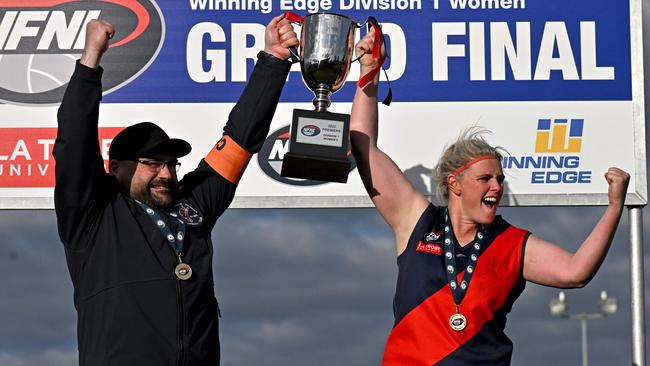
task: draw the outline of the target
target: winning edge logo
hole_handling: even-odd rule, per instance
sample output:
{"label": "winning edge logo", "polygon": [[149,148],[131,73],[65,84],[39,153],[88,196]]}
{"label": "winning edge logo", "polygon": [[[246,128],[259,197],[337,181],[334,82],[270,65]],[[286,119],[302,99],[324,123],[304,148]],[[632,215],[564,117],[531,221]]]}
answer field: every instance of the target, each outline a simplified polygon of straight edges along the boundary
{"label": "winning edge logo", "polygon": [[514,169],[530,172],[530,184],[592,184],[593,171],[584,169],[582,160],[583,132],[586,125],[584,118],[557,118],[553,119],[542,118],[537,120],[537,126],[535,137],[534,154],[519,156],[505,156],[502,161],[503,169]]}
{"label": "winning edge logo", "polygon": [[[284,154],[288,151],[290,139],[290,126],[288,125],[271,133],[267,138],[257,156],[259,166],[266,175],[279,182],[291,185],[302,186],[312,186],[325,184],[329,182],[284,177],[280,175]],[[349,151],[348,156],[351,162],[350,171],[353,171],[356,167],[356,163]]]}
{"label": "winning edge logo", "polygon": [[116,33],[109,45],[111,49],[102,57],[102,66],[111,71],[103,75],[103,93],[107,94],[124,86],[144,72],[157,56],[164,39],[164,20],[157,4],[152,0],[100,0],[94,1],[72,0],[0,0],[0,100],[11,104],[43,105],[60,103],[68,81],[74,70],[76,61],[81,55],[85,42],[86,25],[93,19],[103,19],[115,25]]}

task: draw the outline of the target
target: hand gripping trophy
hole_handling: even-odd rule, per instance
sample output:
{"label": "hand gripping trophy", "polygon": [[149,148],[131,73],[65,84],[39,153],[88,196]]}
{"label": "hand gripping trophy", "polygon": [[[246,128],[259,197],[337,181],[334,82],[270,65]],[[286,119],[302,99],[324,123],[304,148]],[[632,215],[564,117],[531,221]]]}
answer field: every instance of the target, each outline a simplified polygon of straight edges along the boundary
{"label": "hand gripping trophy", "polygon": [[[331,105],[330,95],[343,87],[352,62],[355,29],[364,26],[345,16],[329,13],[317,13],[302,17],[288,11],[286,18],[301,25],[299,55],[294,54],[294,58],[300,62],[303,79],[307,87],[315,93],[313,101],[316,110],[294,109],[291,130],[291,135],[288,152],[284,155],[281,175],[287,177],[346,183],[351,165],[347,155],[349,148],[349,135],[350,115],[328,112],[327,108]],[[376,75],[384,60],[380,60],[379,67],[363,77],[359,82],[363,86]],[[367,21],[380,33],[380,29],[376,21],[371,18]]]}

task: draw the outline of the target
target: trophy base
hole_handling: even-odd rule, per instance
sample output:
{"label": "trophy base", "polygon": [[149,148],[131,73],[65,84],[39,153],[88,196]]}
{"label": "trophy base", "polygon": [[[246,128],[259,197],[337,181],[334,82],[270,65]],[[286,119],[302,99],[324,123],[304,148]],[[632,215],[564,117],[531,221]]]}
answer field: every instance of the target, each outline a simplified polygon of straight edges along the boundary
{"label": "trophy base", "polygon": [[346,183],[351,164],[347,156],[349,149],[349,115],[329,112],[294,109],[289,147],[283,158],[281,176],[295,178],[332,182]]}
{"label": "trophy base", "polygon": [[288,152],[284,154],[282,166],[281,175],[285,177],[299,178],[313,180],[342,183],[346,183],[350,171],[351,161],[347,158],[334,158],[304,155]]}

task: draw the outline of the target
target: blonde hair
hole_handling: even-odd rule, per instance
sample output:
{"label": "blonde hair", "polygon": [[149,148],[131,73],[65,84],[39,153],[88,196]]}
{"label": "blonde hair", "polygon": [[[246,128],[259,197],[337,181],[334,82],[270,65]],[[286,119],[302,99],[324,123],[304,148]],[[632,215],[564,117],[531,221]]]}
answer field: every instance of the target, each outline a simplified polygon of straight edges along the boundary
{"label": "blonde hair", "polygon": [[[488,130],[479,126],[473,126],[462,130],[457,139],[451,145],[447,144],[441,157],[432,172],[432,177],[434,184],[434,196],[441,202],[446,202],[449,196],[447,184],[447,177],[477,157],[486,156],[495,156],[500,162],[506,152],[504,148],[491,146],[483,137],[483,135],[492,133]],[[463,170],[456,175],[462,176]]]}

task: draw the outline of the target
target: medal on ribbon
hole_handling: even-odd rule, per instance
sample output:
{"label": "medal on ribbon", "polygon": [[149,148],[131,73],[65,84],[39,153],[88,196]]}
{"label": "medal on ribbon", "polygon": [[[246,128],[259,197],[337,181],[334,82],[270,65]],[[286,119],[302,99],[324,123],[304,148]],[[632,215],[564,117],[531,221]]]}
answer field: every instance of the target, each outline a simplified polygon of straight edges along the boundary
{"label": "medal on ribbon", "polygon": [[179,262],[177,266],[175,268],[175,274],[179,279],[184,280],[188,280],[192,275],[192,271],[191,267],[187,264],[182,262],[182,261],[179,254],[178,258]]}
{"label": "medal on ribbon", "polygon": [[472,244],[470,255],[468,259],[464,274],[460,283],[457,282],[457,269],[453,230],[450,222],[448,209],[445,210],[444,247],[444,257],[448,283],[451,290],[455,305],[455,313],[450,317],[449,322],[450,327],[455,331],[462,331],[468,326],[468,319],[460,312],[460,306],[468,288],[479,257],[485,235],[480,224],[477,230],[477,232]]}
{"label": "medal on ribbon", "polygon": [[175,236],[168,226],[156,211],[145,204],[136,200],[139,206],[146,212],[149,217],[159,229],[168,242],[172,249],[173,249],[178,260],[178,264],[175,266],[174,272],[177,278],[184,281],[190,279],[192,275],[192,270],[190,265],[182,261],[181,253],[182,253],[185,231],[186,226],[185,222],[177,217],[177,215],[172,213],[171,215],[177,219],[179,223],[178,227],[178,231]]}

